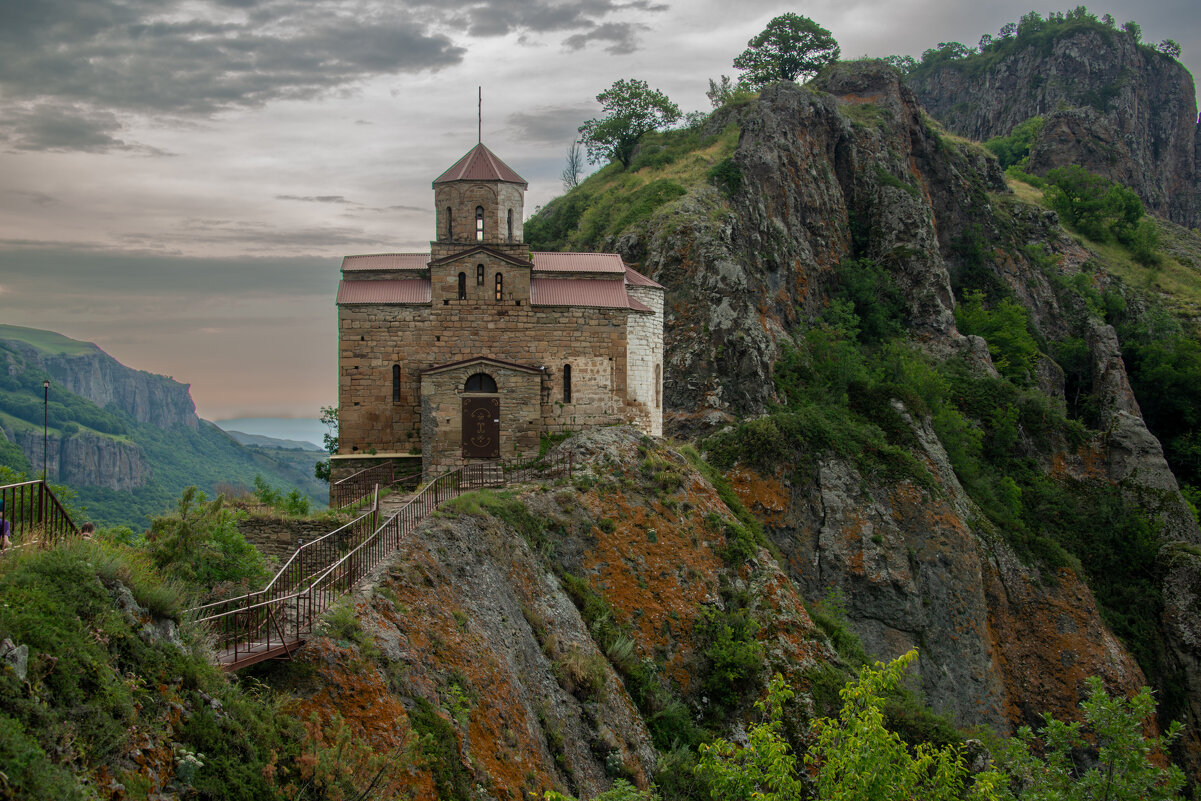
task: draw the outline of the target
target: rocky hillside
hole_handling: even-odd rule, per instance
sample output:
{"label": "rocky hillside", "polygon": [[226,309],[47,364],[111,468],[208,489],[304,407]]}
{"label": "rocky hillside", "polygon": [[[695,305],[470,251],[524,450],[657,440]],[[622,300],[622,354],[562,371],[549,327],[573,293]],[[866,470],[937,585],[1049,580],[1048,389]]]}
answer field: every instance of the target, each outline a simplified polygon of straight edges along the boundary
{"label": "rocky hillside", "polygon": [[[312,460],[299,454],[244,447],[209,422],[199,420],[187,386],[165,377],[126,367],[91,343],[78,342],[52,332],[0,325],[0,466],[27,475],[39,474],[44,463],[50,479],[78,492],[79,516],[106,525],[126,525],[141,531],[149,515],[164,512],[187,485],[196,484],[209,493],[217,487],[249,487],[259,473],[275,486],[296,486],[323,502],[325,490],[312,476]],[[52,382],[47,404],[41,384],[47,377]],[[43,422],[49,423],[43,455]]]}
{"label": "rocky hillside", "polygon": [[968,55],[951,49],[933,51],[906,79],[927,111],[954,133],[980,141],[1009,134],[1015,126],[1037,115],[1046,121],[1030,152],[1029,170],[1040,175],[1052,168],[1076,164],[1134,189],[1151,211],[1187,227],[1201,226],[1201,131],[1192,76],[1176,59],[1140,42],[1130,33],[1110,27],[1088,16],[1064,21],[1025,20],[1011,37],[996,39],[981,52]]}
{"label": "rocky hillside", "polygon": [[[755,101],[717,110],[702,127],[649,139],[627,172],[608,167],[526,224],[527,237],[541,246],[613,248],[668,288],[667,393],[672,431],[699,438],[710,461],[726,471],[781,553],[786,573],[811,603],[835,590],[843,599],[851,625],[874,656],[892,657],[915,645],[924,697],[961,726],[987,723],[1003,730],[1036,719],[1040,703],[1069,716],[1088,674],[1100,675],[1114,687],[1150,682],[1165,701],[1163,720],[1200,721],[1201,683],[1193,625],[1201,567],[1197,522],[1175,474],[1196,480],[1185,460],[1170,466],[1139,408],[1156,397],[1145,348],[1168,348],[1159,296],[1136,289],[1115,276],[1130,259],[1072,238],[1046,208],[1017,199],[990,153],[938,128],[897,72],[876,61],[837,65],[806,86],[772,85]],[[600,213],[624,194],[632,202],[658,185],[659,202],[635,220]],[[1192,736],[1176,755],[1201,777],[1201,739]],[[1192,353],[1195,333],[1170,326],[1173,346]]]}

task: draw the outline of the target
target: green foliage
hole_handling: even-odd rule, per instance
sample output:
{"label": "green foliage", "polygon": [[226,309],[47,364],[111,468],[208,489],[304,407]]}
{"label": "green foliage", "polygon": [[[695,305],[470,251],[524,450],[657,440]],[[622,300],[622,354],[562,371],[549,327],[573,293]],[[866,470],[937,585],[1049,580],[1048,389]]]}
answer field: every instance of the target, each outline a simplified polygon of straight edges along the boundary
{"label": "green foliage", "polygon": [[150,554],[157,566],[171,575],[204,589],[227,595],[256,589],[268,579],[264,558],[238,531],[239,512],[225,508],[223,496],[209,502],[195,487],[188,487],[180,497],[175,514],[157,518],[152,523],[148,537]]}
{"label": "green foliage", "polygon": [[777,81],[793,81],[799,77],[815,74],[824,67],[838,60],[840,53],[839,45],[829,31],[807,17],[791,13],[786,13],[771,19],[765,29],[748,41],[748,47],[734,59],[733,66],[744,72],[739,81],[751,86],[761,86]]}
{"label": "green foliage", "polygon": [[768,720],[751,726],[747,733],[747,745],[736,745],[722,738],[700,746],[700,759],[694,771],[707,783],[714,801],[757,799],[764,801],[788,801],[805,798],[804,785],[799,774],[796,758],[783,734],[783,707],[794,695],[777,673],[770,679],[767,699],[756,702],[755,706]]}
{"label": "green foliage", "polygon": [[964,301],[955,308],[956,323],[962,333],[982,336],[986,340],[995,366],[1000,373],[1015,382],[1028,383],[1040,355],[1038,345],[1031,333],[1029,314],[1023,307],[1008,299],[1003,299],[992,308],[986,308],[983,293],[975,290],[965,294]]}
{"label": "green foliage", "polygon": [[763,666],[764,650],[755,637],[759,627],[747,609],[738,607],[731,595],[726,600],[725,608],[703,607],[694,627],[694,636],[701,645],[707,666],[700,678],[700,688],[711,702],[713,714],[721,716],[731,711],[756,689],[758,675]]}
{"label": "green foliage", "polygon": [[911,651],[886,665],[862,668],[858,681],[847,684],[840,693],[843,705],[837,719],[821,718],[813,723],[815,742],[804,757],[806,768],[814,775],[817,797],[826,799],[887,800],[901,798],[944,799],[948,801],[963,799],[998,799],[1004,797],[1007,778],[992,769],[976,775],[970,787],[962,753],[954,746],[936,747],[924,744],[909,748],[898,735],[886,729],[882,708],[885,695],[899,686],[905,668],[916,656],[916,651]]}
{"label": "green foliage", "polygon": [[[748,728],[746,745],[740,746],[721,739],[700,747],[701,756],[696,771],[707,781],[714,801],[755,798],[788,801],[812,797],[864,801],[909,798],[980,801],[1007,798],[1007,777],[992,769],[976,775],[970,783],[959,747],[922,744],[910,747],[885,726],[884,699],[899,688],[903,671],[916,654],[914,650],[888,664],[862,668],[858,680],[841,688],[842,707],[837,719],[821,718],[812,723],[810,750],[803,754],[804,772],[783,734],[784,707],[793,694],[778,674],[771,679],[766,699],[756,702],[756,707],[767,719]],[[813,779],[812,791],[802,779],[803,772]]]}
{"label": "green foliage", "polygon": [[[1084,714],[1084,722],[1067,723],[1048,717],[1037,738],[1029,727],[1023,727],[996,755],[998,765],[1020,789],[1015,797],[1023,801],[1089,801],[1104,798],[1113,801],[1162,800],[1178,798],[1186,778],[1177,766],[1162,768],[1153,761],[1155,755],[1165,753],[1181,732],[1180,723],[1172,723],[1161,737],[1146,737],[1147,723],[1155,717],[1155,703],[1150,690],[1145,688],[1130,699],[1109,696],[1099,678],[1089,677],[1089,696],[1079,704]],[[1082,749],[1095,750],[1095,760],[1077,760],[1076,755]]]}
{"label": "green foliage", "polygon": [[736,197],[741,188],[743,177],[741,169],[732,157],[723,160],[712,167],[707,174],[708,180],[724,192],[730,198]]}
{"label": "green foliage", "polygon": [[719,82],[709,78],[709,88],[705,93],[715,110],[728,106],[736,107],[747,104],[756,97],[756,93],[744,84],[732,82],[730,77],[726,75],[721,75]]}
{"label": "green foliage", "polygon": [[[297,754],[298,727],[271,693],[249,690],[228,682],[195,646],[186,627],[182,630],[183,648],[164,637],[146,637],[140,612],[123,613],[116,600],[127,592],[149,615],[174,616],[189,600],[176,584],[164,583],[149,562],[135,552],[94,541],[82,541],[45,551],[30,551],[0,559],[0,636],[29,647],[29,672],[23,683],[12,670],[0,669],[0,768],[5,776],[0,793],[13,798],[95,798],[92,772],[104,766],[121,781],[124,768],[117,758],[148,737],[153,744],[176,741],[182,751],[206,754],[191,781],[200,799],[274,798],[274,782],[263,769],[279,760],[281,776]],[[188,710],[177,729],[168,724],[181,703]]]}
{"label": "green foliage", "polygon": [[253,484],[255,497],[261,503],[285,514],[297,516],[307,516],[311,510],[310,500],[295,488],[284,494],[270,486],[261,475],[256,475]]}
{"label": "green foliage", "polygon": [[843,261],[838,267],[836,298],[850,302],[858,319],[858,339],[865,345],[889,339],[902,333],[907,314],[908,305],[904,296],[889,273],[875,261],[866,258]]}
{"label": "green foliage", "polygon": [[670,125],[680,118],[680,108],[659,91],[651,89],[645,81],[634,79],[620,79],[608,89],[598,94],[596,99],[602,106],[606,116],[589,120],[579,127],[580,140],[586,146],[589,162],[616,161],[628,168],[636,144],[643,134]]}
{"label": "green foliage", "polygon": [[914,197],[919,197],[921,193],[919,188],[897,177],[881,166],[877,166],[875,171],[877,179],[880,184],[893,187],[901,190]]}
{"label": "green foliage", "polygon": [[[320,422],[326,426],[327,430],[323,435],[323,444],[326,451],[332,455],[337,453],[339,447],[338,432],[338,407],[320,407]],[[314,466],[314,477],[329,484],[331,473],[331,461],[327,459],[317,462]]]}
{"label": "green foliage", "polygon": [[1023,171],[1026,167],[1031,146],[1038,138],[1045,124],[1045,119],[1041,116],[1034,116],[1014,126],[1008,135],[989,139],[983,145],[997,157],[1002,168],[1007,169],[1013,166]]}
{"label": "green foliage", "polygon": [[416,697],[414,708],[409,711],[409,720],[418,737],[418,745],[427,767],[431,770],[439,799],[450,801],[472,801],[475,797],[472,774],[465,765],[459,747],[457,734],[453,725],[437,713],[432,704],[424,697]]}
{"label": "green foliage", "polygon": [[1050,170],[1046,177],[1047,185],[1044,191],[1044,199],[1061,217],[1068,226],[1097,241],[1104,242],[1114,239],[1128,249],[1137,262],[1147,265],[1156,265],[1160,262],[1158,230],[1150,220],[1145,219],[1142,202],[1133,191],[1100,176],[1090,173],[1076,164]]}

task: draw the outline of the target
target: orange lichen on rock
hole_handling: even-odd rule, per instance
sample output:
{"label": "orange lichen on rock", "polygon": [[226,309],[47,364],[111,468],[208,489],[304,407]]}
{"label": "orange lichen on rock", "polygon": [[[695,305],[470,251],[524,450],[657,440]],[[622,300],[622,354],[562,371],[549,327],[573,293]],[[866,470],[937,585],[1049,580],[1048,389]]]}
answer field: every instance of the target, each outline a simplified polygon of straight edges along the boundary
{"label": "orange lichen on rock", "polygon": [[727,477],[740,501],[760,520],[769,525],[781,524],[790,504],[790,491],[778,477],[766,477],[743,466],[737,466],[728,473]]}
{"label": "orange lichen on rock", "polygon": [[1042,713],[1063,720],[1081,720],[1079,704],[1086,689],[1083,679],[1095,675],[1101,678],[1111,694],[1132,695],[1147,682],[1139,666],[1105,626],[1090,590],[1071,570],[1061,568],[1051,584],[1036,581],[1015,570],[1006,570],[1003,576],[988,570],[985,575],[989,604],[988,631],[999,663],[1008,701],[1006,711],[1012,726],[1040,725]]}
{"label": "orange lichen on rock", "polygon": [[726,510],[716,496],[701,498],[689,493],[687,498],[696,508],[688,515],[677,515],[631,503],[623,493],[611,493],[601,499],[593,492],[583,500],[597,516],[615,518],[615,528],[610,534],[596,530],[596,545],[584,559],[585,572],[595,577],[594,586],[612,608],[619,624],[630,627],[642,657],[663,656],[667,674],[685,690],[691,682],[687,663],[695,651],[689,637],[703,601],[717,593],[716,577],[723,564],[712,547],[721,536],[702,521],[707,511]]}
{"label": "orange lichen on rock", "polygon": [[[348,645],[344,646],[329,638],[319,637],[306,644],[297,657],[315,668],[319,679],[316,693],[298,699],[292,711],[300,721],[308,722],[315,717],[320,726],[330,726],[336,715],[349,727],[356,739],[368,743],[376,754],[383,756],[408,753],[412,748],[416,738],[403,704],[392,694],[378,668],[364,661],[359,651]],[[398,775],[390,777],[391,785],[414,798],[436,798],[433,779],[429,770],[417,767],[411,760],[399,760]]]}

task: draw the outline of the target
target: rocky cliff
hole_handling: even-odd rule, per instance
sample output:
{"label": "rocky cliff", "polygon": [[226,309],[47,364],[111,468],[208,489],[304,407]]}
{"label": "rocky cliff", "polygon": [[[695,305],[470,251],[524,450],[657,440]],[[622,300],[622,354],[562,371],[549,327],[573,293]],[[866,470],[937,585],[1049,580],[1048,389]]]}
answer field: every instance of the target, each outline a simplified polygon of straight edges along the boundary
{"label": "rocky cliff", "polygon": [[4,345],[32,365],[46,372],[56,384],[102,408],[112,407],[126,413],[135,420],[165,429],[187,428],[196,429],[199,422],[195,412],[195,405],[190,396],[189,385],[176,382],[170,378],[125,366],[91,343],[76,343],[84,347],[80,353],[51,352],[22,341],[0,338]]}
{"label": "rocky cliff", "polygon": [[[1131,316],[1143,303],[1059,226],[1055,214],[1015,199],[994,159],[978,145],[940,131],[896,72],[881,63],[839,64],[808,85],[773,84],[755,102],[717,111],[698,135],[699,148],[736,125],[738,144],[682,197],[659,208],[648,220],[574,244],[614,248],[668,289],[666,396],[671,428],[677,435],[700,436],[710,459],[729,470],[742,499],[766,525],[788,576],[811,602],[836,591],[870,653],[890,658],[916,645],[924,697],[962,726],[985,722],[1002,730],[1037,720],[1036,707],[1070,718],[1088,674],[1128,690],[1147,680],[1172,698],[1164,717],[1194,721],[1201,683],[1187,610],[1195,607],[1193,563],[1180,556],[1169,571],[1159,550],[1187,553],[1201,538],[1161,447],[1142,419],[1111,318],[1098,311],[1100,295],[1127,299]],[[996,340],[962,334],[955,312],[977,291],[993,310],[1014,309],[1030,348],[1019,370]],[[1201,741],[1194,739],[1178,756],[1201,776]],[[1133,593],[1112,582],[1136,564],[1143,590]]]}
{"label": "rocky cliff", "polygon": [[1185,226],[1200,226],[1201,155],[1195,87],[1191,74],[1176,60],[1138,42],[1127,33],[1096,23],[1079,23],[1001,41],[980,54],[920,66],[907,78],[922,105],[952,132],[980,141],[1009,134],[1014,126],[1033,116],[1043,116],[1046,122],[1030,153],[1030,170],[1040,175],[1055,167],[1075,164],[1135,189],[1151,211]]}
{"label": "rocky cliff", "polygon": [[[47,438],[46,466],[48,478],[52,481],[74,487],[96,486],[119,491],[129,490],[147,485],[152,480],[152,472],[147,462],[145,451],[134,442],[82,431],[70,436],[56,435]],[[43,464],[42,456],[43,438],[42,433],[26,429],[17,433],[16,440],[33,465],[40,471]]]}

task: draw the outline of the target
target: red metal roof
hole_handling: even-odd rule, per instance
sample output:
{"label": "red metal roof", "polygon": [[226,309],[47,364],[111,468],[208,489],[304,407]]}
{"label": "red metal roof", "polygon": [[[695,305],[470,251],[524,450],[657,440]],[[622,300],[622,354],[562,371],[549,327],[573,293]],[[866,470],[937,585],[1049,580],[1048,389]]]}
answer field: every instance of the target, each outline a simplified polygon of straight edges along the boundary
{"label": "red metal roof", "polygon": [[632,297],[629,297],[629,307],[634,310],[642,312],[648,312],[653,313],[654,310]]}
{"label": "red metal roof", "polygon": [[589,272],[623,274],[626,268],[619,255],[606,253],[534,252],[530,254],[536,271],[555,272]]}
{"label": "red metal roof", "polygon": [[451,167],[433,181],[433,184],[454,181],[499,181],[520,184],[524,188],[528,187],[528,183],[480,142]]}
{"label": "red metal roof", "polygon": [[414,279],[360,280],[344,280],[340,282],[337,298],[337,304],[415,304],[429,303],[432,297],[429,279]]}
{"label": "red metal roof", "polygon": [[344,257],[341,268],[343,272],[352,271],[383,270],[425,270],[430,259],[430,253],[391,253],[383,254],[353,255]]}
{"label": "red metal roof", "polygon": [[627,285],[663,289],[665,288],[652,280],[631,268],[626,267],[625,272],[625,277]]}
{"label": "red metal roof", "polygon": [[608,308],[632,308],[630,299],[625,289],[623,281],[607,280],[542,278],[531,278],[531,305],[554,306],[574,306]]}

